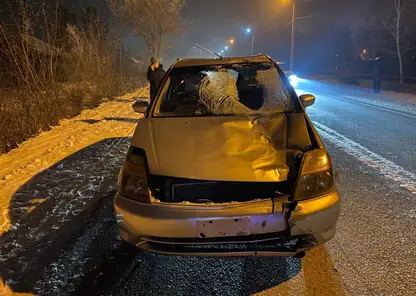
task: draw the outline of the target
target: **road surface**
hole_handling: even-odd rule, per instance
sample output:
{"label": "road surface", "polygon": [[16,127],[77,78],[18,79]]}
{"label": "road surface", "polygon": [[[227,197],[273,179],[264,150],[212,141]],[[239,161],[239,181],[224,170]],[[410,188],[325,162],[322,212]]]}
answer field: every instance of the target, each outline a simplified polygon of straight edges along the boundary
{"label": "road surface", "polygon": [[[112,201],[117,170],[123,159],[116,156],[127,149],[128,137],[103,140],[60,161],[25,184],[15,195],[21,198],[41,192],[67,191],[84,183],[52,182],[51,178],[57,173],[71,172],[69,179],[87,172],[102,179],[92,181],[98,188],[84,189],[84,196],[101,194],[89,212],[80,219],[81,223],[67,224],[45,243],[26,248],[0,261],[5,293],[30,293],[43,295],[290,295],[416,295],[416,103],[398,95],[385,94],[376,96],[365,91],[344,86],[301,79],[298,89],[299,93],[312,93],[317,97],[315,105],[309,108],[308,112],[340,171],[340,191],[342,198],[342,211],[335,238],[325,245],[309,252],[303,259],[289,258],[245,258],[223,259],[167,256],[146,253],[122,243],[118,238],[112,213]],[[0,239],[0,249],[4,255],[6,250],[1,244],[14,242],[5,236]],[[111,160],[110,164],[96,162],[102,157]]]}

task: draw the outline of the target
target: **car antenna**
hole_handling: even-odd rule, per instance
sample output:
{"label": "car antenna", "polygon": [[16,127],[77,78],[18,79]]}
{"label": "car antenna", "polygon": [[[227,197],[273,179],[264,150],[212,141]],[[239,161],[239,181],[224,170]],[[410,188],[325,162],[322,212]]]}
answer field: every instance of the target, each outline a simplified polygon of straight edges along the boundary
{"label": "car antenna", "polygon": [[194,43],[195,45],[208,52],[220,58],[221,59],[223,59],[223,56],[220,55],[200,45],[196,43]]}

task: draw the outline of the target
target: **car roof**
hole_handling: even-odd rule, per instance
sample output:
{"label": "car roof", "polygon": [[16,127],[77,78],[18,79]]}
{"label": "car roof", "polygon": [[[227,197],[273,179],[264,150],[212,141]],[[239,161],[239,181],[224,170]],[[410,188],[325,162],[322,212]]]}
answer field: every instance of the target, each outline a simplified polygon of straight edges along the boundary
{"label": "car roof", "polygon": [[269,56],[265,55],[254,55],[256,56],[238,57],[234,57],[212,58],[187,58],[179,59],[171,66],[174,68],[186,67],[199,66],[222,65],[230,64],[243,63],[257,63],[270,62],[274,62]]}

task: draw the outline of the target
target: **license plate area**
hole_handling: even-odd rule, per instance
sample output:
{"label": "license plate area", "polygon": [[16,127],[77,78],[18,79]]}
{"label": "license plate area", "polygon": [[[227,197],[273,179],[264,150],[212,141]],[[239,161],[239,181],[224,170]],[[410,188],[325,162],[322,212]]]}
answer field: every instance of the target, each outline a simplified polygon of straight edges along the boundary
{"label": "license plate area", "polygon": [[241,218],[218,219],[204,220],[198,220],[197,225],[198,237],[201,238],[230,237],[233,236],[247,236],[252,234],[251,222],[249,217],[243,217]]}

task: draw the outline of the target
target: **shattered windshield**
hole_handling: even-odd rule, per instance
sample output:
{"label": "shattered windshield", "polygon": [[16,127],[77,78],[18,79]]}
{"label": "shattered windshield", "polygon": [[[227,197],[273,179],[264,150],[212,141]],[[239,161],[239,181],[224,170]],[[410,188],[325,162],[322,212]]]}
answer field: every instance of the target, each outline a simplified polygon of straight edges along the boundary
{"label": "shattered windshield", "polygon": [[295,111],[295,106],[288,88],[275,66],[271,63],[248,63],[239,64],[178,68],[172,70],[167,83],[169,84],[156,107],[155,116],[213,116],[236,115],[265,115],[280,112]]}

